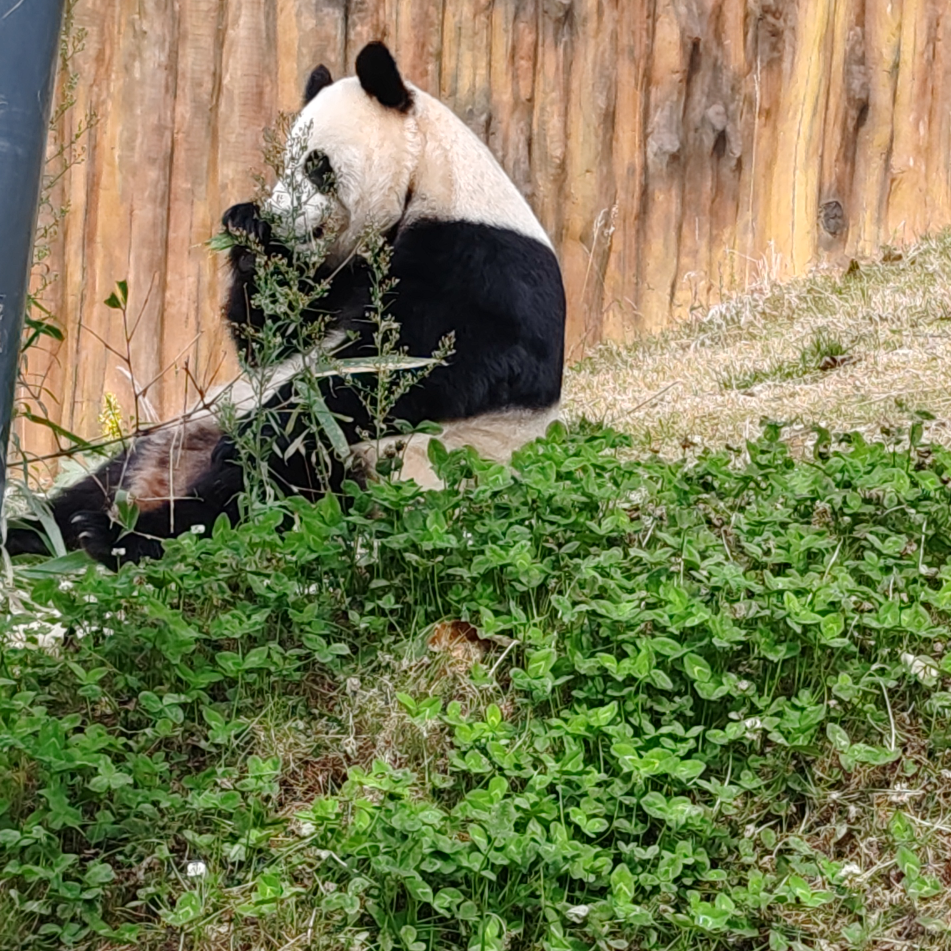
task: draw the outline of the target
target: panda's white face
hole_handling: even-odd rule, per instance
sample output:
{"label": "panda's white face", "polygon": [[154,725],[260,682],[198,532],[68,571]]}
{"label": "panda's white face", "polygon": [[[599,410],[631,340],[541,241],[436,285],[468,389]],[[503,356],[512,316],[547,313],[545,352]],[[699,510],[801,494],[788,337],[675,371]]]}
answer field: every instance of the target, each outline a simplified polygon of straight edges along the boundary
{"label": "panda's white face", "polygon": [[347,256],[368,228],[383,232],[392,227],[402,215],[418,155],[418,135],[413,114],[388,107],[366,93],[357,78],[351,77],[326,86],[303,108],[292,130],[286,154],[287,175],[273,189],[265,208],[283,224],[283,238],[303,245],[329,232],[336,236],[331,257]]}

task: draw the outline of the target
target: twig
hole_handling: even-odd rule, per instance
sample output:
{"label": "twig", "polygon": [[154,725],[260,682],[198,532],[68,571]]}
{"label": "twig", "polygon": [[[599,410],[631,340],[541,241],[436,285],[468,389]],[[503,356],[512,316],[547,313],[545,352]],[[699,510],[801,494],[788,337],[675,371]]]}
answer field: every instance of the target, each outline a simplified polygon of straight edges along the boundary
{"label": "twig", "polygon": [[896,728],[889,697],[884,683],[880,681],[880,686],[882,688],[890,723],[890,743],[889,747],[890,751],[894,752],[896,747]]}
{"label": "twig", "polygon": [[171,369],[175,366],[180,357],[196,343],[202,335],[203,331],[199,331],[186,346],[182,348],[163,370],[162,370],[143,387],[142,386],[141,392],[144,396],[155,383]]}
{"label": "twig", "polygon": [[82,324],[80,329],[85,331],[91,334],[105,346],[107,350],[120,359],[125,360],[127,356],[107,341],[88,325]]}
{"label": "twig", "polygon": [[157,274],[153,272],[147,292],[138,316],[129,336],[129,341],[133,337],[148,305]]}
{"label": "twig", "polygon": [[676,380],[665,387],[648,398],[627,411],[624,415],[630,415],[647,405],[651,403],[674,387],[682,384],[682,380]]}

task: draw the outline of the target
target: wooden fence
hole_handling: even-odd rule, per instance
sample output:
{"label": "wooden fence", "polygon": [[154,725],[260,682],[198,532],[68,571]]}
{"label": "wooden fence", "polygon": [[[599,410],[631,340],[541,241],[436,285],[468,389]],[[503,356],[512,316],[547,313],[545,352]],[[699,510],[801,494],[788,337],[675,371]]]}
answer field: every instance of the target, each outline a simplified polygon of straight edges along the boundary
{"label": "wooden fence", "polygon": [[[203,247],[225,207],[253,193],[252,170],[261,168],[261,132],[283,110],[296,108],[304,76],[319,61],[344,76],[365,41],[385,38],[409,80],[447,101],[492,148],[552,234],[562,259],[570,304],[569,353],[576,358],[601,339],[623,341],[745,286],[767,262],[775,274],[796,274],[823,260],[840,263],[951,222],[951,6],[942,0],[332,0],[78,0],[77,20],[88,32],[79,67],[78,103],[62,120],[66,138],[87,109],[98,121],[85,139],[88,156],[63,179],[58,197],[72,206],[49,263],[60,276],[48,298],[65,331],[65,341],[31,357],[30,374],[56,396],[46,404],[52,418],[73,431],[95,432],[106,391],[128,411],[131,391],[121,361],[102,342],[124,351],[121,320],[102,303],[118,280],[129,280],[133,371],[159,415],[173,413],[194,392],[191,382],[226,376],[233,366],[220,324],[221,264]],[[40,450],[49,442],[34,432],[26,442]]]}

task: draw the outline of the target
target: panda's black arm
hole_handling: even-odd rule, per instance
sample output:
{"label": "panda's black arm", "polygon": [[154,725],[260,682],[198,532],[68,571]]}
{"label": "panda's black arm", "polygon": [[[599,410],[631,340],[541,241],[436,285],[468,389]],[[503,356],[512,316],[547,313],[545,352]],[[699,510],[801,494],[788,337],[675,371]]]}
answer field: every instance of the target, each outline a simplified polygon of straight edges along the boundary
{"label": "panda's black arm", "polygon": [[[261,217],[258,207],[252,203],[243,203],[228,208],[222,219],[223,227],[235,237],[250,236],[251,241],[233,246],[228,254],[231,282],[224,313],[233,340],[246,363],[257,367],[261,362],[258,344],[262,330],[271,318],[252,303],[257,291],[256,278],[258,249],[269,255],[290,256],[288,248],[273,239],[271,225]],[[285,348],[279,353],[268,353],[268,359],[284,359],[300,350],[308,326],[321,322],[329,329],[346,325],[350,315],[362,313],[369,301],[370,278],[366,262],[358,258],[337,269],[317,272],[302,279],[302,289],[334,274],[325,294],[315,300],[313,306],[304,312],[301,327],[287,327]]]}
{"label": "panda's black arm", "polygon": [[262,310],[253,306],[252,301],[256,293],[255,274],[258,247],[266,254],[286,253],[286,249],[272,240],[271,225],[261,217],[258,207],[251,201],[230,206],[222,217],[222,228],[240,242],[231,247],[228,258],[231,275],[231,283],[224,311],[231,335],[238,349],[250,365],[257,365],[254,343],[258,333],[264,326],[266,319]]}

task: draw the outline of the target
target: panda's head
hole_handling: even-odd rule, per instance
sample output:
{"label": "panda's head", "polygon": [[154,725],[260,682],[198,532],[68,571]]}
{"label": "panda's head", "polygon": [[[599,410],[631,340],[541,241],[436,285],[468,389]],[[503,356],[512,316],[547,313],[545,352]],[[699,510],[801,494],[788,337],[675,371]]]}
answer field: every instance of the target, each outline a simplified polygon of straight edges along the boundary
{"label": "panda's head", "polygon": [[482,141],[444,104],[404,81],[391,54],[383,43],[371,42],[357,55],[355,76],[334,82],[325,66],[315,68],[306,86],[303,108],[293,126],[285,156],[285,174],[268,199],[267,210],[277,219],[283,240],[303,245],[329,234],[335,237],[328,254],[333,261],[351,253],[368,230],[386,234],[397,224],[408,225],[421,218],[483,223],[516,231],[550,245],[550,241],[528,205]]}
{"label": "panda's head", "polygon": [[304,244],[329,232],[335,235],[338,249],[347,253],[368,228],[384,233],[399,221],[405,210],[419,153],[419,140],[413,106],[415,93],[404,83],[393,58],[384,44],[377,42],[367,45],[356,58],[356,76],[334,82],[325,66],[317,66],[307,82],[304,105],[291,131],[285,156],[285,175],[272,191],[265,208],[281,223],[284,238]]}

